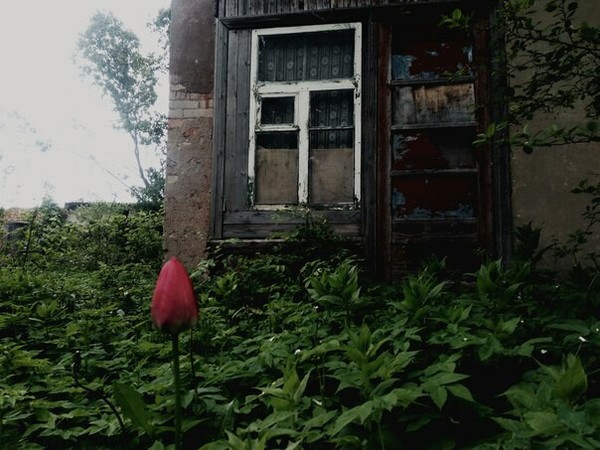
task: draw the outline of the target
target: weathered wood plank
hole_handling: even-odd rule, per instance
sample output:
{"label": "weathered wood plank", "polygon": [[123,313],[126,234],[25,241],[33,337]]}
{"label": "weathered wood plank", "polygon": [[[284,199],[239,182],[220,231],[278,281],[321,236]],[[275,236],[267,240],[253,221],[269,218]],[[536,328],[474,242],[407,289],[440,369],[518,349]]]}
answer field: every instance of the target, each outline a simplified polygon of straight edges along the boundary
{"label": "weathered wood plank", "polygon": [[226,139],[226,107],[225,98],[227,89],[228,43],[228,29],[219,21],[217,21],[216,28],[216,43],[215,74],[214,113],[213,167],[211,213],[211,225],[210,234],[212,238],[222,238],[222,233],[223,201],[225,153]]}
{"label": "weathered wood plank", "polygon": [[243,16],[247,15],[248,11],[248,1],[250,0],[237,0],[238,4],[238,14],[239,16]]}
{"label": "weathered wood plank", "polygon": [[368,99],[377,99],[378,95],[377,89],[378,27],[371,14],[363,30],[365,44],[363,48],[363,59],[365,63],[363,67],[362,92],[363,99],[367,99],[361,103],[363,108],[362,115],[362,175],[362,223],[365,257],[373,273],[377,273],[376,261],[377,249],[377,191],[376,187],[377,139],[377,111],[376,102]]}
{"label": "weathered wood plank", "polygon": [[225,4],[225,16],[228,17],[235,17],[239,15],[238,8],[238,0],[222,0]]}
{"label": "weathered wood plank", "polygon": [[[227,215],[224,220],[224,224],[231,225],[258,224],[267,224],[281,222],[281,223],[296,224],[302,223],[304,219],[293,212],[286,213],[285,211],[246,211],[232,212]],[[328,223],[349,224],[359,224],[361,219],[361,212],[356,210],[346,211],[327,211],[314,211],[313,214],[315,218],[324,218]]]}
{"label": "weathered wood plank", "polygon": [[393,92],[392,107],[392,124],[399,125],[466,122],[473,122],[475,118],[475,98],[474,87],[473,83],[441,86],[395,87]]}
{"label": "weathered wood plank", "polygon": [[262,5],[260,1],[258,0],[248,0],[249,2],[248,11],[248,15],[255,16],[253,15],[258,15],[262,14]]}
{"label": "weathered wood plank", "polygon": [[[248,31],[242,30],[231,30],[229,34],[229,62],[227,74],[227,103],[226,124],[225,151],[225,180],[239,180],[241,165],[240,159],[248,152],[239,152],[240,136],[244,118],[240,114],[240,101],[243,105],[243,98],[248,96],[248,92],[240,89],[243,85],[243,78],[245,61],[242,57],[243,47],[242,40],[247,39]],[[230,182],[225,184],[224,193],[224,211],[236,210],[240,208],[240,190],[244,188],[243,183],[234,183]]]}
{"label": "weathered wood plank", "polygon": [[[255,224],[233,225],[224,225],[223,239],[235,238],[242,239],[256,239],[273,237],[276,234],[293,231],[299,224],[280,224],[270,223],[268,224]],[[346,237],[350,237],[361,236],[360,225],[356,224],[332,224],[333,230],[340,235]]]}
{"label": "weathered wood plank", "polygon": [[[237,178],[236,167],[236,149],[238,126],[238,116],[237,112],[238,102],[238,73],[243,62],[238,58],[240,35],[244,35],[244,31],[236,30],[231,30],[229,34],[227,80],[226,117],[225,160],[225,180],[233,180]],[[234,183],[226,183],[224,189],[224,211],[230,210],[235,204],[235,198]]]}
{"label": "weathered wood plank", "polygon": [[337,9],[364,8],[383,6],[417,5],[421,4],[444,3],[457,3],[461,0],[219,0],[220,17],[230,18],[255,17],[259,17],[263,15],[271,15],[291,13],[296,13],[306,11],[333,11]]}
{"label": "weathered wood plank", "polygon": [[277,10],[276,0],[264,0],[263,3],[263,13],[266,14],[276,14]]}
{"label": "weathered wood plank", "polygon": [[377,271],[385,278],[390,279],[392,275],[391,234],[391,190],[389,173],[391,168],[391,155],[390,128],[391,106],[390,91],[388,87],[389,80],[391,53],[391,27],[386,24],[377,24],[377,116],[376,183],[377,189],[376,206],[376,212]]}
{"label": "weathered wood plank", "polygon": [[238,180],[231,187],[233,196],[230,200],[230,205],[226,210],[233,211],[242,210],[248,208],[248,185],[247,180],[248,156],[249,117],[250,91],[251,30],[240,30],[237,43],[238,47],[237,52],[238,64],[235,76],[236,86],[235,94],[236,98],[235,123],[235,138],[228,149],[232,154],[231,164],[234,177],[228,180]]}

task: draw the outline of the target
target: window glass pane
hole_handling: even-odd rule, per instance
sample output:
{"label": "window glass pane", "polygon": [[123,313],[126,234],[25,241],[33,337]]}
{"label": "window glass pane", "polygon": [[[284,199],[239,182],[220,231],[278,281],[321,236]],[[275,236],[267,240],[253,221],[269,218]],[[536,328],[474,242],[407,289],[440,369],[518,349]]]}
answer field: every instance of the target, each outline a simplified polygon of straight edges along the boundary
{"label": "window glass pane", "polygon": [[353,100],[354,92],[351,90],[334,90],[328,91],[311,92],[310,97],[310,127],[344,127],[353,126],[354,122],[353,116],[354,112],[354,105]]}
{"label": "window glass pane", "polygon": [[[473,47],[465,37],[456,37],[452,39],[426,40],[414,42],[395,42],[392,54],[392,79],[413,80],[434,79],[456,75],[472,75]],[[396,40],[401,41],[400,36],[396,35]]]}
{"label": "window glass pane", "polygon": [[463,122],[470,122],[475,120],[474,86],[470,83],[441,86],[402,87],[394,89],[392,103],[392,125]]}
{"label": "window glass pane", "polygon": [[310,143],[309,204],[320,204],[349,203],[353,201],[354,193],[354,109],[353,98],[354,92],[350,90],[310,92]]}
{"label": "window glass pane", "polygon": [[263,98],[261,104],[261,124],[265,125],[270,124],[294,124],[294,97],[276,97],[272,98]]}
{"label": "window glass pane", "polygon": [[310,133],[310,149],[352,148],[354,145],[354,129],[338,130],[332,129],[334,130],[312,131]]}
{"label": "window glass pane", "polygon": [[320,148],[310,150],[309,198],[309,203],[318,204],[349,203],[353,201],[354,195],[354,150],[351,146],[350,148],[330,148],[326,149]]}
{"label": "window glass pane", "polygon": [[258,81],[292,81],[321,80],[341,78],[350,78],[354,76],[354,30],[333,31],[277,35],[259,36]]}
{"label": "window glass pane", "polygon": [[297,132],[270,132],[268,133],[257,133],[256,138],[257,143],[256,154],[255,189],[255,204],[298,204],[298,137]]}
{"label": "window glass pane", "polygon": [[442,176],[412,177],[406,176],[393,179],[392,184],[392,210],[394,218],[426,219],[437,218],[475,218],[476,204],[477,180],[475,176]]}
{"label": "window glass pane", "polygon": [[474,150],[471,144],[475,138],[475,131],[471,128],[442,128],[438,129],[412,131],[394,132],[392,136],[392,170],[454,169],[460,169],[475,168]]}

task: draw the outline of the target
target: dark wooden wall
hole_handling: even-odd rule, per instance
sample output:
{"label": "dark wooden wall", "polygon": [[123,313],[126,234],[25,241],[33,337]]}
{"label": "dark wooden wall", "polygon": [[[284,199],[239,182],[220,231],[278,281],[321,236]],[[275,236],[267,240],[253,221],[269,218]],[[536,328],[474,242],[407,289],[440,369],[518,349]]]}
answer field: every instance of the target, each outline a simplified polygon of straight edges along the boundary
{"label": "dark wooden wall", "polygon": [[[420,33],[409,26],[416,18],[432,20],[442,12],[449,13],[455,8],[468,6],[477,11],[487,30],[488,12],[485,0],[215,0],[215,13],[218,17],[216,28],[214,166],[211,238],[217,241],[230,238],[257,240],[273,237],[273,233],[287,230],[302,222],[302,217],[283,216],[278,212],[251,209],[248,200],[247,151],[249,130],[250,50],[251,30],[255,28],[342,22],[361,22],[363,26],[362,119],[362,192],[360,209],[319,211],[338,233],[361,241],[366,259],[385,272],[405,272],[407,259],[416,259],[406,254],[402,242],[417,243],[420,231],[394,222],[390,209],[390,181],[396,174],[390,165],[390,129],[394,128],[390,96],[395,90],[389,80],[390,64],[389,57],[393,24],[400,25],[404,33]],[[478,243],[491,255],[503,256],[511,241],[507,231],[510,214],[510,199],[508,152],[501,157],[478,162],[478,170],[470,169],[474,177],[479,176],[480,192],[478,217],[444,222],[437,219],[435,231],[425,227],[421,234],[429,239],[432,248],[443,253],[449,241],[469,242],[473,248]],[[488,65],[480,64],[478,76],[463,82],[475,82],[476,95],[483,104],[489,90]],[[475,121],[469,117],[468,126],[480,132],[492,120],[499,120],[488,108],[483,108]],[[489,36],[480,36],[476,46],[483,59],[487,60],[486,48]],[[469,250],[458,246],[461,260]],[[460,89],[450,82],[447,90]],[[432,85],[436,90],[441,82],[437,81]]]}
{"label": "dark wooden wall", "polygon": [[[217,28],[217,54],[215,78],[215,147],[212,214],[214,218],[211,222],[211,237],[218,239],[238,238],[243,239],[257,239],[270,237],[273,232],[289,230],[302,223],[303,218],[276,211],[264,211],[254,210],[249,207],[248,190],[248,157],[250,70],[250,62],[251,28],[229,29],[218,21]],[[357,237],[362,235],[362,212],[355,210],[318,211],[318,215],[328,220],[341,235]],[[370,159],[374,146],[372,133],[368,134],[363,139],[363,158]],[[363,113],[363,123],[368,122],[370,131],[375,129],[372,108],[366,107]],[[363,169],[364,176],[369,177],[369,170],[373,170],[373,163],[365,162],[372,169]],[[372,212],[372,207],[363,209]],[[370,85],[365,92],[369,94]],[[366,182],[367,187],[373,183]],[[369,191],[368,196],[374,195]]]}
{"label": "dark wooden wall", "polygon": [[266,15],[270,15],[316,11],[323,11],[344,8],[354,8],[384,6],[426,3],[447,3],[453,0],[216,0],[216,5],[219,18],[244,17]]}

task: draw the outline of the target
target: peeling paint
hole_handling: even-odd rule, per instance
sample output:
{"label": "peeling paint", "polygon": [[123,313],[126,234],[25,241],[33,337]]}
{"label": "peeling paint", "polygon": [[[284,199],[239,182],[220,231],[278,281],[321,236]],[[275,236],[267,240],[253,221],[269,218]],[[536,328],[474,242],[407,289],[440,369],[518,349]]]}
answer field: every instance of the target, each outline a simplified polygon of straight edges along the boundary
{"label": "peeling paint", "polygon": [[400,41],[393,44],[395,48],[392,55],[392,80],[428,80],[451,76],[456,73],[463,75],[472,75],[471,67],[473,60],[473,47],[463,36],[457,36],[443,41],[435,40],[424,40],[413,42]]}
{"label": "peeling paint", "polygon": [[401,207],[406,204],[406,199],[405,195],[401,192],[397,191],[394,189],[392,193],[392,208],[395,209],[399,207]]}

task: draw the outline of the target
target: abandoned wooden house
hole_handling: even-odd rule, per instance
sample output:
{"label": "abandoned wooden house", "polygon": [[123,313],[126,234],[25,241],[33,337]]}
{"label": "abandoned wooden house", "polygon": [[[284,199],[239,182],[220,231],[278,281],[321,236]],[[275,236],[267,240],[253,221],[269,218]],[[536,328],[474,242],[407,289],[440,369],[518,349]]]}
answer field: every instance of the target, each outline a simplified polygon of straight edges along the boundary
{"label": "abandoned wooden house", "polygon": [[[233,239],[252,245],[270,241],[273,232],[292,228],[300,219],[295,214],[282,214],[282,210],[302,206],[325,218],[341,234],[359,245],[373,268],[389,277],[396,277],[432,256],[445,257],[451,267],[472,268],[483,254],[501,258],[510,255],[512,220],[548,219],[553,215],[528,216],[551,188],[535,182],[547,178],[556,167],[542,167],[535,175],[527,171],[540,161],[523,162],[499,146],[473,147],[473,139],[491,123],[503,119],[503,103],[491,98],[504,81],[493,77],[494,2],[433,0],[174,0],[172,5],[171,82],[166,198],[165,246],[168,253],[179,255],[188,266],[199,262],[209,243]],[[439,25],[443,17],[459,7],[474,18],[469,32],[453,30]]]}

